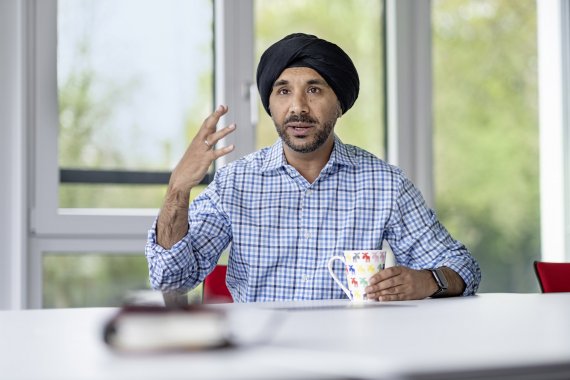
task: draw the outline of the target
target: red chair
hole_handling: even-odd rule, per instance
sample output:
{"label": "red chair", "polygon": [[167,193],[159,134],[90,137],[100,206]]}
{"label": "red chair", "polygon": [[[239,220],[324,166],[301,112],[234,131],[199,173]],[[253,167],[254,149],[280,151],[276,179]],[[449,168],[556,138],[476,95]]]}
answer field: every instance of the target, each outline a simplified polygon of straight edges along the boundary
{"label": "red chair", "polygon": [[227,266],[217,265],[214,269],[203,281],[203,303],[232,303],[233,299],[226,285],[226,278]]}
{"label": "red chair", "polygon": [[538,280],[542,293],[563,292],[570,292],[570,263],[558,263],[534,261],[534,267]]}

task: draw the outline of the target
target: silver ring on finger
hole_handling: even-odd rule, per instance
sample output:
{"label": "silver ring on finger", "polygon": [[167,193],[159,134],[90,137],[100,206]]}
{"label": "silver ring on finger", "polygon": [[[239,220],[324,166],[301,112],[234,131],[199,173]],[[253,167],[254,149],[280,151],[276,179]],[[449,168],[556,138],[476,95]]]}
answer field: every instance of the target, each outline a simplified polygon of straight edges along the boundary
{"label": "silver ring on finger", "polygon": [[208,150],[213,148],[212,147],[212,146],[207,140],[206,138],[204,141],[204,143],[208,148]]}

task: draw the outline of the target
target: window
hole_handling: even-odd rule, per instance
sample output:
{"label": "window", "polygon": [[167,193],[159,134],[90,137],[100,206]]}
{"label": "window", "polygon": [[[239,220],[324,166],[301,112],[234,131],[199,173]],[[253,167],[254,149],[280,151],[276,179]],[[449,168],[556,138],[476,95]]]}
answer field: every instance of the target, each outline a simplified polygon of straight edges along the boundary
{"label": "window", "polygon": [[130,291],[148,288],[148,272],[146,260],[144,256],[134,252],[129,255],[122,253],[89,253],[45,252],[43,256],[43,293],[42,306],[46,308],[71,307],[118,306],[122,305]]}
{"label": "window", "polygon": [[58,4],[58,51],[57,58],[59,109],[59,143],[58,152],[60,171],[59,208],[156,208],[160,206],[166,187],[155,185],[168,183],[168,173],[174,166],[204,118],[213,107],[213,13],[211,1],[201,0],[190,2],[182,0],[153,1],[61,0]]}
{"label": "window", "polygon": [[483,278],[480,290],[496,292],[527,292],[537,290],[532,269],[532,261],[540,257],[539,151],[538,120],[536,0],[505,1],[437,0],[433,3],[434,111],[434,148],[436,207],[441,219],[448,229],[468,246],[479,261],[482,268]]}
{"label": "window", "polygon": [[29,266],[29,307],[97,306],[116,305],[123,291],[148,288],[148,275],[144,255],[145,236],[163,199],[169,174],[214,104],[214,3],[209,0],[125,1],[47,0],[29,5],[35,50],[34,105],[34,190],[32,203]]}

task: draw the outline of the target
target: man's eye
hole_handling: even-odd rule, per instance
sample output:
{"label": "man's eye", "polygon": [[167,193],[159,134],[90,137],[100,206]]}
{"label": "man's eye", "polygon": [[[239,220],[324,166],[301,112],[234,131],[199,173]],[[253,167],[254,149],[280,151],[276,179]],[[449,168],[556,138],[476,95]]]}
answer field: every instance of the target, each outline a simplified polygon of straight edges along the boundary
{"label": "man's eye", "polygon": [[285,95],[289,93],[288,89],[283,88],[281,89],[280,89],[276,92],[281,95]]}
{"label": "man's eye", "polygon": [[320,91],[320,89],[315,87],[312,87],[308,89],[308,92],[311,93],[319,93]]}

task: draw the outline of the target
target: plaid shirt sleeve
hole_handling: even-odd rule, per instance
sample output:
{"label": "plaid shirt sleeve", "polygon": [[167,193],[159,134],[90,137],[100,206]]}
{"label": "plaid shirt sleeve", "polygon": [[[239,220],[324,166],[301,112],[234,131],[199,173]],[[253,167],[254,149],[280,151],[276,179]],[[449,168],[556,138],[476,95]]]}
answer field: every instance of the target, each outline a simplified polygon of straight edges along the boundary
{"label": "plaid shirt sleeve", "polygon": [[404,265],[413,269],[431,269],[444,266],[454,270],[464,280],[466,287],[463,295],[473,295],[477,291],[481,276],[479,265],[464,245],[453,239],[446,229],[438,220],[434,212],[428,208],[421,194],[405,176],[401,176],[401,182],[397,205],[388,224],[385,237],[394,252],[399,265]]}
{"label": "plaid shirt sleeve", "polygon": [[151,287],[156,290],[176,290],[182,292],[190,290],[198,285],[212,271],[220,256],[231,240],[231,228],[224,213],[221,209],[221,203],[217,194],[217,184],[220,171],[214,180],[203,193],[198,196],[192,203],[189,210],[189,231],[182,239],[169,249],[165,249],[157,243],[156,234],[157,219],[149,230],[145,253],[148,264]]}

